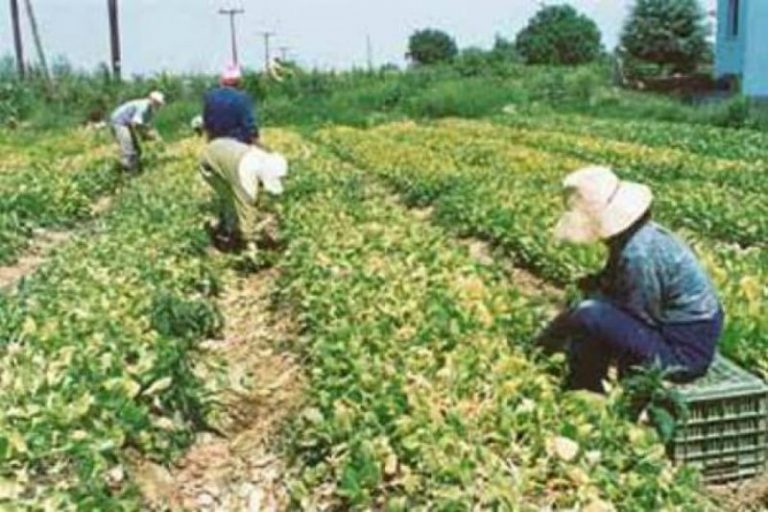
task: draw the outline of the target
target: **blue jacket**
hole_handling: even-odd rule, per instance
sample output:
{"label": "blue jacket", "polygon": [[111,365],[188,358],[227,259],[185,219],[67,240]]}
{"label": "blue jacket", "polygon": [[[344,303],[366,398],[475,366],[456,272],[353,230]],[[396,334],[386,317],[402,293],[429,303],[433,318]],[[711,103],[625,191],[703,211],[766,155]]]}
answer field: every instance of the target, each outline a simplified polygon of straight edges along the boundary
{"label": "blue jacket", "polygon": [[220,87],[207,92],[204,98],[204,106],[203,117],[205,130],[210,140],[221,138],[231,138],[247,144],[252,143],[253,139],[258,137],[259,133],[252,100],[247,94],[232,87]]}
{"label": "blue jacket", "polygon": [[661,226],[649,221],[611,243],[609,261],[600,278],[601,292],[615,305],[653,326],[688,323],[711,320],[719,313],[721,306],[712,282],[689,247]]}

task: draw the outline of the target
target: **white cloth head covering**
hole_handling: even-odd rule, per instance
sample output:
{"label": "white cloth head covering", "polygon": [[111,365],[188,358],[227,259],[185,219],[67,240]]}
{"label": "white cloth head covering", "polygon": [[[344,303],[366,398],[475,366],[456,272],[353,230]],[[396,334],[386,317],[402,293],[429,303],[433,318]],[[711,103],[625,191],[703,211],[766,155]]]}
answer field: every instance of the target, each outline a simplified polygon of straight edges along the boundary
{"label": "white cloth head covering", "polygon": [[160,105],[165,105],[165,98],[164,94],[160,91],[153,91],[149,94],[148,98],[153,102]]}
{"label": "white cloth head covering", "polygon": [[278,153],[271,153],[257,147],[252,147],[245,155],[242,159],[239,165],[238,172],[242,186],[249,195],[254,193],[256,189],[255,185],[257,180],[261,182],[269,194],[278,195],[283,193],[283,188],[282,179],[288,174],[288,163],[284,156]]}
{"label": "white cloth head covering", "polygon": [[620,180],[609,167],[587,167],[571,174],[565,178],[564,183],[568,208],[555,228],[555,237],[559,240],[577,243],[590,243],[611,238],[628,229],[648,211],[653,201],[653,194],[648,186]]}

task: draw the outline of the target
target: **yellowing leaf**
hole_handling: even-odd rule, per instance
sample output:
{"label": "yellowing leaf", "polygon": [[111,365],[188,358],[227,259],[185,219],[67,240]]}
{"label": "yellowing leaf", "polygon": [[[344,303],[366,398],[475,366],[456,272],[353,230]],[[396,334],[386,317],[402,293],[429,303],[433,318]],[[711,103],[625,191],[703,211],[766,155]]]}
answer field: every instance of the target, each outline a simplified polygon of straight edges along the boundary
{"label": "yellowing leaf", "polygon": [[598,499],[591,502],[586,506],[582,510],[582,512],[615,512],[615,507],[609,502]]}
{"label": "yellowing leaf", "polygon": [[576,441],[562,436],[558,436],[551,440],[551,447],[552,453],[558,457],[561,460],[565,462],[570,462],[576,459],[580,449],[579,445]]}
{"label": "yellowing leaf", "polygon": [[23,487],[17,483],[13,481],[6,479],[0,479],[0,500],[14,500],[18,498],[23,491]]}
{"label": "yellowing leaf", "polygon": [[152,396],[161,392],[169,388],[172,383],[172,377],[165,377],[154,382],[150,387],[145,390],[142,394],[148,396]]}

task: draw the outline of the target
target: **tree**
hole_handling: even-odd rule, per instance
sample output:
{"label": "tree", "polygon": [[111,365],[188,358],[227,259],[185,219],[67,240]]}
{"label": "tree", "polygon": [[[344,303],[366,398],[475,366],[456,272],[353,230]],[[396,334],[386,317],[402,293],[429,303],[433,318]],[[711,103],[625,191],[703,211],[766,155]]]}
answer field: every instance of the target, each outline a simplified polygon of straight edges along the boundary
{"label": "tree", "polygon": [[422,65],[429,65],[452,60],[458,53],[458,49],[455,41],[446,33],[442,31],[433,29],[424,29],[416,32],[410,37],[408,56],[414,63]]}
{"label": "tree", "polygon": [[567,5],[543,6],[534,17],[530,19],[528,24],[517,36],[515,44],[517,51],[526,63],[532,64],[576,65],[590,62],[596,59],[602,51],[601,34],[595,22],[572,7]]}
{"label": "tree", "polygon": [[711,51],[707,39],[709,29],[704,11],[697,0],[636,0],[621,37],[622,52],[631,59],[657,65],[660,71],[669,71],[673,73],[688,73],[696,70],[698,66],[706,60]]}

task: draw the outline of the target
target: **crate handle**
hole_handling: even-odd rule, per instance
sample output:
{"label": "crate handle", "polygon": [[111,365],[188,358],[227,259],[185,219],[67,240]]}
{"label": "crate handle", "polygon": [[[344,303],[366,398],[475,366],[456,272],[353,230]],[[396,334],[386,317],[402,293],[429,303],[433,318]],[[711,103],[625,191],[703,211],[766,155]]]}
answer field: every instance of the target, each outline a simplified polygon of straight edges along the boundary
{"label": "crate handle", "polygon": [[715,461],[708,461],[704,462],[704,468],[707,470],[720,469],[725,470],[734,467],[738,467],[738,458],[735,457],[727,459]]}

